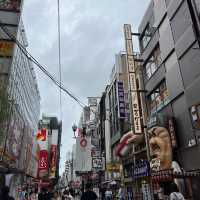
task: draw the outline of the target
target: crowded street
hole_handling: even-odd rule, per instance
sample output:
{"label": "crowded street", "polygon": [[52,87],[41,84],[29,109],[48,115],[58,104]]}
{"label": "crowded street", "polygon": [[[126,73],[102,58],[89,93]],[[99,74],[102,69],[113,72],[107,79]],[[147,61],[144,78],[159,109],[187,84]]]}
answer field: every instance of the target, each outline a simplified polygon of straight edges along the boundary
{"label": "crowded street", "polygon": [[200,0],[62,0],[26,0],[0,0],[0,200],[200,200],[200,78]]}

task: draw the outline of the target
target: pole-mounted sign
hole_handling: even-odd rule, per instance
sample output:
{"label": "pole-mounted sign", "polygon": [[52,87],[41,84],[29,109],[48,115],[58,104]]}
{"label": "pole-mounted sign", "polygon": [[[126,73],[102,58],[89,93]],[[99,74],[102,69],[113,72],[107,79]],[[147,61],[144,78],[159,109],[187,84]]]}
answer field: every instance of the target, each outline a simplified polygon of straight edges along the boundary
{"label": "pole-mounted sign", "polygon": [[142,130],[141,117],[139,101],[139,96],[136,79],[136,69],[133,51],[133,45],[132,38],[131,25],[129,24],[125,24],[124,27],[125,42],[126,46],[127,58],[128,71],[129,75],[129,80],[130,96],[132,107],[131,105],[132,118],[134,126],[134,130],[135,134],[142,134]]}

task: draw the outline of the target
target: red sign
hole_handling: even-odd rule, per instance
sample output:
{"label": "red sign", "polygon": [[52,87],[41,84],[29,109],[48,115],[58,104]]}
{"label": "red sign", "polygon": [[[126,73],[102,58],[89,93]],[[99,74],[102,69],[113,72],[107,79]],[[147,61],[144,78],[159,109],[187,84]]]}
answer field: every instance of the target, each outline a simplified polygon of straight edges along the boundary
{"label": "red sign", "polygon": [[39,158],[38,173],[39,177],[43,177],[47,175],[48,171],[48,154],[47,150],[41,150],[40,153]]}
{"label": "red sign", "polygon": [[51,178],[55,178],[56,167],[57,157],[57,145],[51,145],[51,150],[50,151],[51,155],[50,168],[51,172],[50,170],[50,176]]}
{"label": "red sign", "polygon": [[47,131],[46,129],[40,129],[42,130],[38,130],[37,136],[37,140],[40,141],[46,141]]}
{"label": "red sign", "polygon": [[82,147],[86,147],[87,145],[87,140],[84,138],[83,137],[80,141],[80,146]]}

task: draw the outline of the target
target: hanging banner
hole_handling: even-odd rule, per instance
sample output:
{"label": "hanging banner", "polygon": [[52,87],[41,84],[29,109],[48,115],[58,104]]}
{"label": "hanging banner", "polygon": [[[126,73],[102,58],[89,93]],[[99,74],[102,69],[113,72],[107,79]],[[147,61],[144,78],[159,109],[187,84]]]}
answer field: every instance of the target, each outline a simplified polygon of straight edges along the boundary
{"label": "hanging banner", "polygon": [[80,172],[87,172],[92,170],[92,164],[91,147],[91,137],[78,137],[80,138],[76,138],[76,156],[75,165],[75,171]]}

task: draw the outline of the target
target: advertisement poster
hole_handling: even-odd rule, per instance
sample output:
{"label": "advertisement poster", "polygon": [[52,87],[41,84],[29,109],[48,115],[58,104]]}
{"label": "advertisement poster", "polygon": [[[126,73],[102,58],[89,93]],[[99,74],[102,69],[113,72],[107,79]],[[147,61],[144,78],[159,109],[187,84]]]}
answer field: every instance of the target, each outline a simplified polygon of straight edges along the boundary
{"label": "advertisement poster", "polygon": [[4,161],[13,167],[18,167],[19,162],[21,154],[21,147],[23,139],[24,131],[24,123],[22,119],[21,120],[19,116],[15,111],[10,121],[7,138],[6,143],[6,149],[4,157]]}
{"label": "advertisement poster", "polygon": [[11,11],[19,12],[21,7],[21,0],[0,0],[0,10]]}
{"label": "advertisement poster", "polygon": [[46,150],[41,150],[39,156],[38,172],[38,176],[41,178],[44,177],[48,175],[48,151]]}

